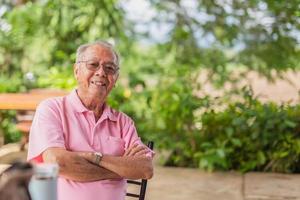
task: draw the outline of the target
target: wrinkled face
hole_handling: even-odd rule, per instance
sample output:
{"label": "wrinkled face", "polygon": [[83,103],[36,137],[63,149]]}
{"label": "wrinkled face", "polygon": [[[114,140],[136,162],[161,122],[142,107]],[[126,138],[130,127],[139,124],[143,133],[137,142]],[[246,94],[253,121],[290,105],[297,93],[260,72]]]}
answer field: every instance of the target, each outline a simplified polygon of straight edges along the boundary
{"label": "wrinkled face", "polygon": [[[110,73],[113,69],[108,67],[117,67],[117,59],[115,54],[109,49],[105,47],[102,47],[98,45],[94,45],[87,48],[79,59],[79,62],[74,65],[74,74],[76,79],[78,83],[78,91],[83,94],[85,98],[93,98],[105,99],[110,92],[114,86],[117,80],[119,74],[117,69],[115,74]],[[95,70],[95,68],[100,65],[99,69]]]}

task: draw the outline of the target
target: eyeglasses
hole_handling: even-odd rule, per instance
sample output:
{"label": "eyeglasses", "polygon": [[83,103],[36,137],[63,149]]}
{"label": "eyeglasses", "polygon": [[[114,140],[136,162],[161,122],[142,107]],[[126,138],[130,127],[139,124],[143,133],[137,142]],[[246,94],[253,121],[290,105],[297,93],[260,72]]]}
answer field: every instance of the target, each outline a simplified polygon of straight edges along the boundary
{"label": "eyeglasses", "polygon": [[108,75],[114,75],[118,72],[119,68],[120,67],[116,67],[118,66],[112,62],[108,62],[100,64],[102,62],[100,61],[89,60],[87,61],[77,61],[77,63],[81,63],[82,62],[86,63],[86,68],[92,71],[96,71],[100,69],[101,65],[103,67],[103,71]]}

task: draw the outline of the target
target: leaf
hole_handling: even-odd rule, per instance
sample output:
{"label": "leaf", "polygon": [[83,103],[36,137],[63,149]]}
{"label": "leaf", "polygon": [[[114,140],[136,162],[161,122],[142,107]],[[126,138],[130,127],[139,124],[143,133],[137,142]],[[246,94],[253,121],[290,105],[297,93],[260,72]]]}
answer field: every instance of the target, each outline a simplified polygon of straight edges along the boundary
{"label": "leaf", "polygon": [[232,137],[231,142],[232,142],[234,146],[239,147],[243,146],[242,145],[241,141],[239,140],[241,139],[233,138]]}
{"label": "leaf", "polygon": [[289,120],[285,120],[284,123],[286,126],[293,128],[294,128],[298,125],[294,122]]}
{"label": "leaf", "polygon": [[221,158],[225,158],[225,151],[222,149],[217,149],[217,151],[216,151],[218,156]]}
{"label": "leaf", "polygon": [[261,151],[260,150],[257,154],[258,163],[261,165],[265,164],[266,160],[265,154]]}

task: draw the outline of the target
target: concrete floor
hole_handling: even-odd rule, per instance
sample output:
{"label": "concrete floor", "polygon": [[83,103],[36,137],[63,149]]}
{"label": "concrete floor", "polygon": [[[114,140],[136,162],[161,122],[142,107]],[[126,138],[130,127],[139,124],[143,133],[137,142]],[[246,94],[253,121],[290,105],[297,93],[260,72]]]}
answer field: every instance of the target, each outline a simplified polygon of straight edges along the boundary
{"label": "concrete floor", "polygon": [[149,181],[149,185],[147,192],[147,198],[145,199],[152,200],[158,199],[171,200],[187,199],[216,200],[220,199],[225,200],[237,200],[242,199],[242,176],[237,173],[208,173],[201,171],[197,169],[177,168],[169,168],[156,166],[155,170],[155,174],[152,180]]}
{"label": "concrete floor", "polygon": [[183,200],[187,199],[212,200],[287,200],[300,200],[300,174],[293,174],[293,175],[273,173],[248,173],[244,175],[234,172],[219,172],[209,173],[196,169],[162,167],[156,166],[155,169],[155,176],[148,182],[147,200],[155,200],[159,199],[170,200]]}

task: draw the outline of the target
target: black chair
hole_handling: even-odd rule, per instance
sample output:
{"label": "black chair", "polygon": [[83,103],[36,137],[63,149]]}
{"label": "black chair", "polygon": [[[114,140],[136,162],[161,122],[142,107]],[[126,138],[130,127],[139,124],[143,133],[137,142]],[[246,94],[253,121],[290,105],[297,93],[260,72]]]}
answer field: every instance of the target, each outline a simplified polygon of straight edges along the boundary
{"label": "black chair", "polygon": [[[140,186],[140,189],[139,194],[127,193],[126,192],[126,196],[131,197],[138,198],[140,200],[144,200],[145,198],[146,191],[147,185],[147,180],[145,179],[140,180],[142,181],[131,180],[127,180],[128,185],[129,184],[132,184]],[[153,150],[154,142],[150,141],[149,141],[147,145],[151,150]]]}

